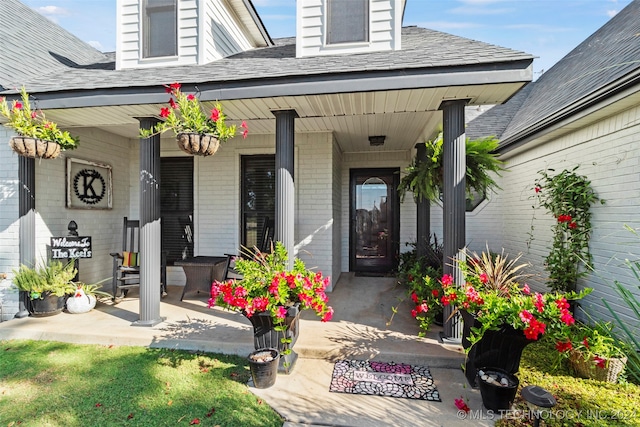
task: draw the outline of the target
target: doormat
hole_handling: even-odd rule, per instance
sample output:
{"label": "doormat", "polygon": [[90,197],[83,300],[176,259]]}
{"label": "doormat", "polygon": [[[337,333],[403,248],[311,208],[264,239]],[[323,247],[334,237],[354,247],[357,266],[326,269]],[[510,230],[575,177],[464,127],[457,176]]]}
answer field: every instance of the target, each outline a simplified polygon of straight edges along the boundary
{"label": "doormat", "polygon": [[340,360],[335,363],[329,391],[341,393],[385,396],[401,398],[417,399],[441,402],[440,397],[428,367],[420,366],[372,361],[352,360]]}

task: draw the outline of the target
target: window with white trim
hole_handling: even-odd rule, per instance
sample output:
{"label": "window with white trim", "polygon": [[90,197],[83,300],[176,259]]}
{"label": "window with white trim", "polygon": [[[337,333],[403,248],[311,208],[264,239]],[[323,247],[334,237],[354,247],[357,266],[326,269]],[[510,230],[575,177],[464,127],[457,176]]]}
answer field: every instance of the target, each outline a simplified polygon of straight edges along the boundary
{"label": "window with white trim", "polygon": [[369,0],[327,0],[327,44],[351,43],[356,42],[369,42]]}
{"label": "window with white trim", "polygon": [[143,14],[143,57],[147,58],[173,56],[177,56],[177,0],[145,0]]}

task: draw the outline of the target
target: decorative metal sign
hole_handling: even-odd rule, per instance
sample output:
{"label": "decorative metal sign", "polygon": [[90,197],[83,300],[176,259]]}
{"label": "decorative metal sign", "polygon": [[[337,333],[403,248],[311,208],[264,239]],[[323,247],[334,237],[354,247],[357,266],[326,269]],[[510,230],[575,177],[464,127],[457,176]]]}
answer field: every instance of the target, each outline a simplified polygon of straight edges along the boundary
{"label": "decorative metal sign", "polygon": [[97,163],[79,159],[67,158],[67,192],[66,199],[68,208],[93,209],[112,209],[112,167],[109,165]]}
{"label": "decorative metal sign", "polygon": [[92,257],[92,251],[91,236],[82,237],[84,236],[66,236],[64,237],[51,237],[51,245],[52,259],[67,259],[90,258]]}

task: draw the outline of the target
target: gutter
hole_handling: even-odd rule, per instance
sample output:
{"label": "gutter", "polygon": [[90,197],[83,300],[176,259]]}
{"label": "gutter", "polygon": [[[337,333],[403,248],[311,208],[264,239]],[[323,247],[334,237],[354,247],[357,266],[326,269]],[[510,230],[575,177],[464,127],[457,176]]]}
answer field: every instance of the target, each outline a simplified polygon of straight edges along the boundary
{"label": "gutter", "polygon": [[[276,78],[254,78],[246,80],[196,83],[181,83],[186,90],[192,90],[197,87],[201,101],[218,101],[275,97],[315,95],[410,89],[428,89],[428,88],[519,83],[525,84],[531,81],[532,76],[531,59],[492,64],[488,67],[483,65],[377,71],[363,71],[348,73],[291,76]],[[126,105],[162,104],[166,102],[166,94],[161,83],[148,86],[136,86],[78,89],[50,92],[29,92],[37,98],[39,109],[76,108]]]}

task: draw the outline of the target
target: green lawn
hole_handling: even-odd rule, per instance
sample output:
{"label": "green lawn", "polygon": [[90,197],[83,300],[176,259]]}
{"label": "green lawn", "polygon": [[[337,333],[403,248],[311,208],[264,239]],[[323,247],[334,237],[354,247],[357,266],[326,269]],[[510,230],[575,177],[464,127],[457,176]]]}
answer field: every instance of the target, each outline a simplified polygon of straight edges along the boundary
{"label": "green lawn", "polygon": [[191,425],[214,426],[281,426],[283,421],[269,406],[251,393],[246,386],[250,373],[245,358],[223,355],[134,347],[80,345],[41,341],[12,341],[0,341],[0,426],[72,427],[77,426],[186,426]]}
{"label": "green lawn", "polygon": [[[517,374],[521,387],[528,385],[538,385],[549,391],[556,397],[558,404],[553,409],[549,417],[545,418],[541,424],[542,426],[571,427],[640,426],[640,386],[627,382],[623,379],[617,384],[577,378],[572,376],[566,362],[555,369],[554,365],[557,361],[557,353],[552,342],[547,340],[528,345],[523,353],[520,369]],[[531,426],[532,421],[530,416],[515,412],[495,424],[500,427]],[[518,391],[516,398],[516,406],[523,411],[528,410]]]}

